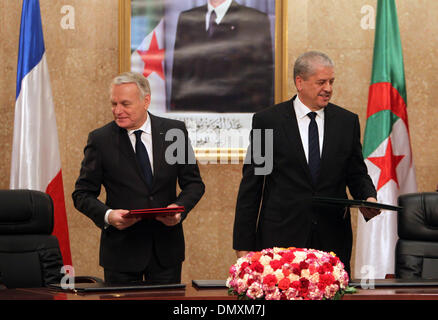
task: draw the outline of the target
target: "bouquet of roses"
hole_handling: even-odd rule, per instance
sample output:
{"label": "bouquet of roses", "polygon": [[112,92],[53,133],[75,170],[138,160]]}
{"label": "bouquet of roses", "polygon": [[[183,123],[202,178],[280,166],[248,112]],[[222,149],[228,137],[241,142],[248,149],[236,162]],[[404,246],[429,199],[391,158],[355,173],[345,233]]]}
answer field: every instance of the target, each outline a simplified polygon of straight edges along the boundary
{"label": "bouquet of roses", "polygon": [[348,274],[344,269],[344,265],[334,253],[329,253],[312,249],[288,248],[278,248],[274,247],[257,252],[251,252],[245,256],[238,259],[236,263],[230,269],[230,275],[227,280],[227,285],[230,294],[238,295],[242,299],[291,300],[307,300],[340,299],[346,291],[349,279]]}

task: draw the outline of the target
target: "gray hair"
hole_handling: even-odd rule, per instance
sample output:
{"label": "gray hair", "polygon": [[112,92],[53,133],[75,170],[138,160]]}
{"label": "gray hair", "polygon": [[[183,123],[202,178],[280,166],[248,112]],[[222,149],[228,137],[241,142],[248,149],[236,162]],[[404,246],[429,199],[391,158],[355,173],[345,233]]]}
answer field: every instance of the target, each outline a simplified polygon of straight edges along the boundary
{"label": "gray hair", "polygon": [[294,82],[297,76],[299,76],[305,79],[309,76],[313,75],[316,72],[315,67],[318,66],[330,67],[334,68],[334,63],[327,55],[321,52],[315,51],[310,51],[302,54],[298,57],[294,65]]}
{"label": "gray hair", "polygon": [[125,72],[121,74],[120,74],[113,79],[111,83],[111,89],[113,85],[117,85],[129,83],[135,83],[137,86],[139,90],[141,100],[142,98],[143,100],[146,96],[151,94],[151,92],[149,82],[142,74],[134,72]]}

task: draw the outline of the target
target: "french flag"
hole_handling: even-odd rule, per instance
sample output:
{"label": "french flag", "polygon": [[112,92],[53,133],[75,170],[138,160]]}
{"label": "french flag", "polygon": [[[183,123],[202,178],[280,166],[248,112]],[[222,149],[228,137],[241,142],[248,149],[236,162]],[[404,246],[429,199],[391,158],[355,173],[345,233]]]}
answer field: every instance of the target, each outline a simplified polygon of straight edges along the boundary
{"label": "french flag", "polygon": [[16,98],[13,143],[11,162],[10,189],[30,189],[45,192],[52,197],[54,204],[54,229],[53,233],[58,239],[63,257],[64,265],[72,265],[70,246],[61,167],[56,120],[45,51],[39,0],[23,0],[19,44],[16,91]]}

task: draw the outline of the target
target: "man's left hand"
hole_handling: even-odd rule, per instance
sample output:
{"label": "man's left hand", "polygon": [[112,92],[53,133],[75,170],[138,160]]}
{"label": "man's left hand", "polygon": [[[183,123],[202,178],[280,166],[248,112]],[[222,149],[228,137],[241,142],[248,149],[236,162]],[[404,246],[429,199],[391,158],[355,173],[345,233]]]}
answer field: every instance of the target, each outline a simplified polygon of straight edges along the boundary
{"label": "man's left hand", "polygon": [[[360,208],[361,213],[363,214],[364,218],[368,220],[380,214],[381,212],[381,210],[376,208]],[[373,198],[374,197],[370,197],[366,199],[366,201],[371,202],[377,202],[377,199]]]}
{"label": "man's left hand", "polygon": [[[161,222],[167,226],[172,227],[170,226],[174,226],[181,222],[181,213],[178,213],[174,215],[164,216],[157,216],[155,219]],[[167,208],[176,207],[179,205],[173,204],[170,204]]]}

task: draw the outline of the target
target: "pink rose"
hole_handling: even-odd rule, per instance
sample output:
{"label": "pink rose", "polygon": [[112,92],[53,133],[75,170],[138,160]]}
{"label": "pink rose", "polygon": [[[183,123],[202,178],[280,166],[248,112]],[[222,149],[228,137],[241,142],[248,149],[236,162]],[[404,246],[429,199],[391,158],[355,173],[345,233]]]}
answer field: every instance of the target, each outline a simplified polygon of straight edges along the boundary
{"label": "pink rose", "polygon": [[240,294],[246,291],[247,290],[247,286],[245,282],[245,281],[242,280],[238,280],[237,283],[237,290],[238,294]]}
{"label": "pink rose", "polygon": [[254,299],[259,299],[263,297],[264,292],[261,284],[256,282],[253,282],[249,287],[246,294],[249,298]]}
{"label": "pink rose", "polygon": [[280,300],[281,298],[281,293],[279,289],[278,288],[274,288],[276,289],[270,290],[267,293],[266,291],[265,299],[268,300]]}
{"label": "pink rose", "polygon": [[295,300],[300,299],[298,295],[298,290],[297,290],[294,288],[289,288],[289,289],[285,291],[286,298],[289,300]]}

